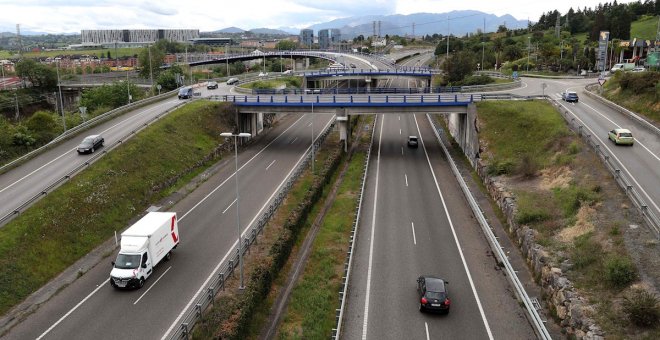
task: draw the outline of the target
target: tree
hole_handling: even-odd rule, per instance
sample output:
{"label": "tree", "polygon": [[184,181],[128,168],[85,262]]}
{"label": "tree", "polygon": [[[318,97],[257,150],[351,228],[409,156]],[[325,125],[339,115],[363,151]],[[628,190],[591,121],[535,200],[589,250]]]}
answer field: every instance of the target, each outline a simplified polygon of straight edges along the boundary
{"label": "tree", "polygon": [[472,74],[474,69],[476,65],[476,61],[474,57],[474,54],[468,51],[461,51],[463,52],[453,53],[449,58],[444,64],[444,69],[446,76],[446,83],[452,83],[457,82],[462,80],[466,77]]}
{"label": "tree", "polygon": [[107,58],[108,60],[113,59],[111,57],[111,53],[109,49],[107,52]]}
{"label": "tree", "polygon": [[52,67],[40,64],[31,59],[23,59],[16,64],[16,72],[18,76],[31,83],[33,87],[39,87],[48,90],[54,89],[57,85],[57,77],[56,70]]}
{"label": "tree", "polygon": [[42,145],[51,141],[60,131],[57,119],[53,113],[46,111],[36,111],[26,122],[26,126],[35,138],[37,144]]}
{"label": "tree", "polygon": [[153,72],[153,76],[157,78],[161,71],[161,66],[163,65],[165,56],[164,50],[162,50],[154,46],[141,49],[138,55],[138,66],[140,67],[139,76],[142,78],[149,79]]}
{"label": "tree", "polygon": [[276,48],[281,51],[294,50],[296,49],[297,45],[296,43],[290,40],[281,40],[276,44]]}

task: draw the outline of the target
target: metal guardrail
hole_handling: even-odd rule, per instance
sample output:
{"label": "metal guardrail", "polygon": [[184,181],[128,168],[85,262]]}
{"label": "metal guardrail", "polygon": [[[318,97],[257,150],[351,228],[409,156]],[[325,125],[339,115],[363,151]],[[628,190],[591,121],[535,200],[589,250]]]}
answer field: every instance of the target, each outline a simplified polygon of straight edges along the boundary
{"label": "metal guardrail", "polygon": [[522,82],[520,78],[508,83],[491,84],[481,85],[461,86],[461,92],[467,92],[488,91],[498,91],[511,89],[520,87],[522,86]]}
{"label": "metal guardrail", "polygon": [[347,291],[350,278],[352,264],[354,252],[353,251],[358,231],[360,217],[365,188],[369,162],[378,119],[378,115],[375,115],[371,131],[371,138],[364,165],[361,181],[361,187],[357,203],[357,211],[350,237],[347,260],[344,265],[344,275],[342,278],[342,284],[339,292],[340,308],[336,310],[336,326],[332,331],[332,339],[337,340],[340,338],[344,312],[346,301]]}
{"label": "metal guardrail", "polygon": [[466,105],[469,103],[482,100],[482,94],[414,94],[410,95],[406,94],[377,94],[355,95],[312,95],[232,95],[210,96],[218,100],[231,102],[239,106],[305,106],[313,103],[319,106],[377,106],[385,104],[392,106],[400,105],[407,106],[435,106],[458,105]]}
{"label": "metal guardrail", "polygon": [[160,95],[144,99],[109,111],[86,121],[86,122],[69,129],[62,134],[56,137],[51,141],[45,145],[38,148],[4,165],[0,166],[0,173],[22,162],[27,160],[51,147],[55,144],[79,132],[87,129],[107,119],[135,108],[147,105],[178,93],[178,89],[173,91],[167,92]]}
{"label": "metal guardrail", "polygon": [[[157,115],[137,129],[133,130],[108,147],[103,149],[100,153],[94,155],[84,162],[76,167],[60,178],[48,185],[37,194],[28,199],[17,207],[13,209],[13,211],[1,217],[0,218],[0,226],[3,226],[7,222],[19,214],[35,202],[65,182],[73,177],[73,175],[88,166],[111,150],[115,147],[123,143],[127,139],[162,117],[173,111],[186,102],[182,102],[177,105],[169,109],[162,113]],[[63,139],[67,137],[65,135],[61,135],[47,145],[34,151],[43,151],[43,148]],[[76,128],[69,130],[70,134],[88,127],[91,125],[88,125],[82,128],[80,124]],[[121,110],[116,109],[103,115],[116,114],[122,110],[128,109],[122,106]],[[89,121],[85,124],[94,124]],[[106,116],[100,119],[108,118],[110,116]],[[133,104],[126,106],[134,107]],[[94,117],[99,119],[100,116]],[[136,103],[135,106],[140,105]],[[112,113],[117,110],[119,111]]]}
{"label": "metal guardrail", "polygon": [[561,106],[553,99],[549,99],[559,108],[562,115],[567,122],[570,128],[583,138],[595,151],[597,155],[601,158],[614,177],[616,181],[633,203],[640,211],[644,219],[655,233],[657,238],[660,239],[660,218],[653,210],[649,209],[648,205],[635,185],[633,179],[626,171],[622,171],[623,167],[616,157],[611,154],[607,148],[602,148],[600,142],[592,136],[593,132],[588,126],[582,125],[574,114],[566,110],[561,110]]}
{"label": "metal guardrail", "polygon": [[469,189],[449,152],[441,139],[438,131],[440,130],[436,125],[434,120],[427,113],[427,118],[432,126],[437,139],[447,158],[453,173],[462,190],[490,245],[493,252],[504,265],[504,269],[514,288],[516,293],[523,303],[537,334],[540,339],[551,339],[542,319],[538,313],[532,301],[527,294],[523,285],[518,278],[516,272],[508,260],[507,256],[490,227],[478,204]]}
{"label": "metal guardrail", "polygon": [[[232,275],[239,264],[239,253],[244,254],[248,251],[251,245],[256,242],[258,234],[262,232],[267,223],[275,212],[297,179],[306,168],[311,159],[311,146],[309,151],[283,186],[279,188],[277,195],[259,219],[256,224],[242,234],[244,242],[228,260],[222,266],[218,268],[219,272],[210,282],[205,292],[198,297],[194,304],[190,305],[189,310],[184,311],[185,315],[181,320],[180,324],[172,333],[169,337],[171,339],[189,339],[192,333],[192,329],[201,318],[203,313],[209,306],[214,304],[214,297],[220,290],[224,291],[227,278]],[[332,130],[335,122],[332,122],[321,135],[319,134],[314,144],[316,150]]]}

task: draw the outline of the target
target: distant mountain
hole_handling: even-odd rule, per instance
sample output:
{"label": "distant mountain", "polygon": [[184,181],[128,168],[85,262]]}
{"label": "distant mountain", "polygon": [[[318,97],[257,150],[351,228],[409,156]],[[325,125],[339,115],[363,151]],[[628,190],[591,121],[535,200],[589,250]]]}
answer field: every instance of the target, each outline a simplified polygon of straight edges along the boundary
{"label": "distant mountain", "polygon": [[246,31],[240,28],[236,27],[231,26],[233,27],[230,27],[215,31],[214,31],[210,33],[242,33]]}
{"label": "distant mountain", "polygon": [[250,29],[249,31],[255,34],[259,34],[278,35],[291,35],[288,32],[276,29],[262,28],[258,28],[254,29]]}
{"label": "distant mountain", "polygon": [[[498,16],[478,11],[466,10],[462,11],[452,11],[448,13],[419,13],[407,15],[374,15],[350,17],[337,19],[329,22],[317,24],[309,27],[316,32],[320,29],[333,28],[340,28],[342,38],[350,39],[359,35],[368,36],[374,34],[374,21],[380,21],[380,36],[397,35],[404,36],[413,34],[413,24],[415,36],[430,35],[436,33],[445,35],[449,32],[454,35],[464,35],[468,33],[474,33],[478,30],[484,30],[484,18],[485,20],[485,32],[495,32],[500,25],[505,25],[508,29],[526,28],[528,23],[526,20],[518,20],[510,15]],[[449,17],[449,28],[446,22]]]}

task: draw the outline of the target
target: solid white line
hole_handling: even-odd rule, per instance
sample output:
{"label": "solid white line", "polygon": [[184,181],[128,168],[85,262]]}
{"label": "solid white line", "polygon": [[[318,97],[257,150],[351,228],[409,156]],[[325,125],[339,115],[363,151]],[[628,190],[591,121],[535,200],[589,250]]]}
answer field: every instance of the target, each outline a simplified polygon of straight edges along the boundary
{"label": "solid white line", "polygon": [[266,168],[267,171],[276,161],[277,160],[273,160]]}
{"label": "solid white line", "polygon": [[429,158],[427,151],[425,147],[417,121],[416,116],[413,116],[416,124],[420,140],[424,149],[427,161],[433,177],[439,195],[447,218],[463,265],[468,278],[469,283],[478,306],[479,311],[488,335],[489,339],[494,339],[488,322],[472,278],[467,264],[451,218],[442,193],[439,187],[438,181]]}
{"label": "solid white line", "polygon": [[110,279],[105,279],[102,283],[98,285],[98,287],[77,304],[56,322],[52,325],[36,339],[39,340],[41,339],[46,335],[53,329],[73,312],[78,308],[87,300],[99,290],[103,287],[104,287],[106,282]]}
{"label": "solid white line", "polygon": [[411,225],[413,237],[414,243],[416,246],[416,237],[415,233],[414,222],[411,221]]}
{"label": "solid white line", "polygon": [[[172,331],[178,324],[185,313],[203,290],[208,287],[209,281],[213,278],[220,267],[225,261],[228,256],[237,249],[237,244],[238,240],[236,240],[221,260],[215,267],[204,282],[182,310],[175,320],[163,335],[161,340],[165,340]],[[241,232],[241,237],[245,233],[258,217],[260,217],[263,211],[285,183],[289,177],[300,163],[311,150],[311,144],[301,156],[297,162],[293,166],[289,172],[267,200],[251,221],[246,225],[245,230]],[[324,127],[324,130],[331,124],[334,119],[334,115]],[[266,147],[271,144],[269,143]]]}
{"label": "solid white line", "polygon": [[134,306],[135,305],[149,292],[164,275],[172,268],[171,266],[167,268],[159,278],[154,281],[146,291],[134,302]]}
{"label": "solid white line", "polygon": [[[646,196],[652,206],[653,205],[655,207],[656,211],[660,211],[660,208],[654,201],[650,196],[638,182],[624,164],[625,163],[621,162],[615,154],[605,142],[600,138],[598,134],[594,133],[594,131],[583,121],[579,118],[576,114],[569,110],[574,117],[587,129],[591,132],[591,135],[597,139],[601,144],[601,146],[605,147],[610,153],[613,158],[617,161],[636,185],[638,190],[639,190]],[[654,154],[649,151],[652,155]],[[658,157],[654,155],[654,157]]]}
{"label": "solid white line", "polygon": [[[586,103],[582,102],[582,105],[586,106],[591,109],[599,115],[610,122],[611,123],[616,127],[618,128],[622,128],[622,126],[620,126],[606,116],[602,114],[594,108]],[[643,144],[637,140],[634,140],[636,144],[641,146],[652,156],[657,160],[660,161],[660,157],[659,156],[655,154]]]}
{"label": "solid white line", "polygon": [[368,318],[369,312],[370,287],[372,271],[374,242],[377,205],[378,193],[379,171],[380,159],[382,136],[382,132],[386,115],[382,115],[382,118],[379,138],[377,159],[374,197],[374,204],[372,216],[370,245],[368,271],[367,275],[366,292],[364,311],[364,315],[362,335],[363,340],[367,339]]}
{"label": "solid white line", "polygon": [[237,199],[233,200],[230,204],[222,213],[223,214],[224,214],[232,207],[235,202],[236,204]]}
{"label": "solid white line", "polygon": [[429,330],[428,329],[428,325],[426,321],[425,323],[426,335],[426,339],[429,340],[430,340]]}
{"label": "solid white line", "polygon": [[[58,160],[62,157],[66,155],[70,152],[76,150],[76,148],[72,148],[74,149],[69,150],[47,163],[36,169],[12,183],[6,187],[0,190],[0,193],[20,182],[46,167],[52,163]],[[135,118],[140,117],[140,115],[147,113],[151,110],[151,108],[135,116],[128,118],[123,121],[116,124],[100,132],[100,135],[116,127],[117,126],[129,121]],[[163,105],[158,106],[153,108],[152,109],[155,109]]]}
{"label": "solid white line", "polygon": [[407,174],[404,174],[405,179],[405,183],[406,187],[408,187],[408,183]]}

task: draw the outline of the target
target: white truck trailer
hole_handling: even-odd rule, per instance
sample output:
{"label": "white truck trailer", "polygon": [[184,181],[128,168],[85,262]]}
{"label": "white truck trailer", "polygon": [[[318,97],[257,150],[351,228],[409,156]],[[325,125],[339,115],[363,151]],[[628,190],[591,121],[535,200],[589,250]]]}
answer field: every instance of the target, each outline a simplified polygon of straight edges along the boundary
{"label": "white truck trailer", "polygon": [[115,288],[128,288],[132,287],[141,288],[146,280],[153,272],[153,268],[164,259],[169,260],[171,256],[171,251],[180,243],[176,212],[150,212],[121,234],[120,250],[116,260],[112,262],[113,268],[110,274],[110,284]]}

